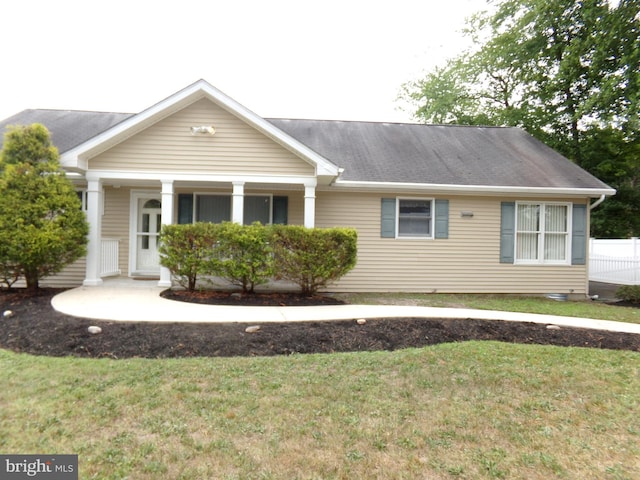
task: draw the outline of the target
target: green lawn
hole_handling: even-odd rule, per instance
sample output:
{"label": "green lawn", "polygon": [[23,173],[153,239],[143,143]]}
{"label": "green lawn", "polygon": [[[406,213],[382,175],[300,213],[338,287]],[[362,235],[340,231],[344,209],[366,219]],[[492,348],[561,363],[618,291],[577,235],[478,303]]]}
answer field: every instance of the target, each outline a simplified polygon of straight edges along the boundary
{"label": "green lawn", "polygon": [[78,453],[81,478],[118,479],[473,479],[494,478],[517,479],[640,479],[640,353],[485,342],[468,342],[392,352],[384,352],[256,358],[151,360],[101,360],[37,357],[0,350],[0,450],[4,453]]}
{"label": "green lawn", "polygon": [[520,312],[600,319],[633,323],[640,323],[640,308],[632,308],[609,305],[602,302],[586,301],[571,301],[561,302],[540,297],[508,295],[441,294],[379,294],[360,293],[358,294],[340,294],[336,296],[353,304],[396,304],[438,307],[469,308],[477,309]]}
{"label": "green lawn", "polygon": [[[485,342],[467,342],[400,351],[259,358],[228,358],[160,360],[99,360],[37,357],[0,350],[0,453],[78,453],[81,479],[355,479],[484,479],[634,479],[640,476],[640,353]],[[344,295],[351,303],[385,303],[508,310],[605,319],[640,323],[638,309],[614,307],[591,302],[556,302],[538,298],[465,295],[375,295]]]}

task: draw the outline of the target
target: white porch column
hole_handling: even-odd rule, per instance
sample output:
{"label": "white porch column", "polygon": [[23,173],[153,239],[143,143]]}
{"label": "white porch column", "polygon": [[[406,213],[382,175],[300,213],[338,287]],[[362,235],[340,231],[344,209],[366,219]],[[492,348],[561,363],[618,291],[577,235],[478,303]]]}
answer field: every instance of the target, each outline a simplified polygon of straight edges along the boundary
{"label": "white porch column", "polygon": [[87,220],[89,224],[89,230],[86,261],[86,271],[85,278],[83,282],[83,286],[100,286],[103,282],[101,276],[101,230],[102,208],[102,186],[100,177],[94,177],[88,174],[87,179],[88,184],[87,189]]}
{"label": "white porch column", "polygon": [[232,222],[237,223],[241,225],[243,224],[244,210],[244,182],[233,182],[232,205]]}
{"label": "white porch column", "polygon": [[311,228],[315,227],[315,201],[316,197],[315,192],[317,182],[315,179],[305,183],[304,208],[304,227]]}
{"label": "white porch column", "polygon": [[[161,225],[169,225],[173,224],[174,200],[174,192],[173,179],[168,180],[162,180],[161,203]],[[171,275],[170,270],[162,265],[160,268],[160,279],[158,285],[160,287],[164,287],[168,288],[172,286]]]}

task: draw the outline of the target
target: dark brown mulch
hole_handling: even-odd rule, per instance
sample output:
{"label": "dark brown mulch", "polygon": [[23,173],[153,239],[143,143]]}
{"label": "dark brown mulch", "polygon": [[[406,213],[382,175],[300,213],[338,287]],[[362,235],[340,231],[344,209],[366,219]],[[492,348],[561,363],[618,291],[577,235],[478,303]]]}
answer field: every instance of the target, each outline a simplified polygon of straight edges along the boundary
{"label": "dark brown mulch", "polygon": [[330,296],[316,296],[308,297],[296,294],[278,292],[270,293],[262,293],[244,294],[237,292],[202,290],[191,291],[181,290],[173,290],[169,289],[161,293],[162,297],[173,300],[194,303],[216,305],[268,306],[297,306],[320,305],[338,305],[346,303]]}
{"label": "dark brown mulch", "polygon": [[[640,335],[567,328],[548,330],[545,325],[527,323],[462,319],[458,320],[401,318],[397,319],[368,319],[365,325],[358,325],[355,320],[345,321],[259,324],[260,330],[256,333],[246,333],[247,324],[231,323],[201,324],[178,323],[110,322],[69,317],[53,310],[49,299],[60,290],[44,289],[33,296],[24,291],[0,292],[0,313],[11,309],[13,316],[0,319],[0,348],[39,355],[123,358],[138,357],[155,358],[209,356],[265,356],[298,353],[322,353],[356,351],[389,350],[471,340],[493,340],[516,343],[540,344],[640,351]],[[87,328],[92,325],[102,327],[102,333],[94,335],[88,333]],[[277,297],[277,303],[291,305],[294,298]],[[296,300],[298,304],[320,301],[303,297]],[[274,297],[257,298],[253,299],[264,304]],[[207,303],[202,295],[200,301]]]}

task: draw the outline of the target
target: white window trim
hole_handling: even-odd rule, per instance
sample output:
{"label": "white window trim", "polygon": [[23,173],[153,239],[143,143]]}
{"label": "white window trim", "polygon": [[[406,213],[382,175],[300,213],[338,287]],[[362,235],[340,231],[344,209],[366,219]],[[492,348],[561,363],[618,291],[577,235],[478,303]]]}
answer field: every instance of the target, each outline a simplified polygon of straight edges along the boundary
{"label": "white window trim", "polygon": [[[550,265],[554,266],[563,265],[571,265],[572,251],[571,253],[572,237],[572,203],[568,202],[547,202],[525,201],[516,202],[515,217],[514,264],[523,265]],[[544,229],[543,211],[548,206],[565,206],[567,212],[566,225],[565,250],[566,258],[563,260],[544,260],[544,254],[545,238],[546,232]],[[534,260],[524,259],[518,259],[518,241],[520,232],[518,222],[518,208],[523,205],[532,205],[541,207],[540,214],[540,233],[541,239],[538,243],[538,258]]]}
{"label": "white window trim", "polygon": [[[434,231],[435,225],[434,221],[435,213],[435,199],[431,197],[396,197],[395,228],[396,235],[395,238],[402,240],[430,240],[434,239]],[[431,214],[430,219],[430,228],[429,226],[430,235],[426,236],[418,236],[400,235],[400,202],[403,200],[412,200],[427,201],[431,203],[430,210]]]}

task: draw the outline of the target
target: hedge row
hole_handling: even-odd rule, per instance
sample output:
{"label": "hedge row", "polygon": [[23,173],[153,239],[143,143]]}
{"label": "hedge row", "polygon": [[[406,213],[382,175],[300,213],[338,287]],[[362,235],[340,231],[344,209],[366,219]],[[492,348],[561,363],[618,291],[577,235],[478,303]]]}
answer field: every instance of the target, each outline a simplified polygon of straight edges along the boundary
{"label": "hedge row", "polygon": [[631,303],[640,304],[640,285],[625,285],[618,288],[616,292],[616,297],[620,299]]}
{"label": "hedge row", "polygon": [[221,277],[241,288],[243,292],[252,293],[257,286],[272,280],[287,280],[297,284],[304,295],[313,295],[320,289],[342,277],[355,266],[357,253],[357,232],[350,228],[334,228],[322,229],[288,225],[263,226],[259,223],[244,225],[226,222],[221,224],[203,223],[164,226],[160,235],[161,264],[169,269],[177,283],[189,290],[194,290],[199,277]]}

